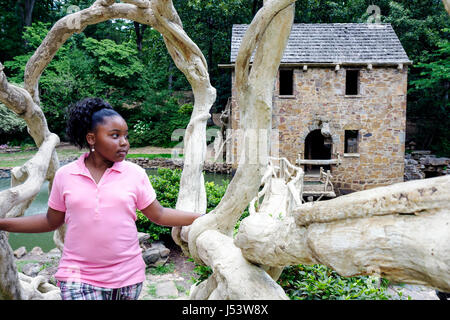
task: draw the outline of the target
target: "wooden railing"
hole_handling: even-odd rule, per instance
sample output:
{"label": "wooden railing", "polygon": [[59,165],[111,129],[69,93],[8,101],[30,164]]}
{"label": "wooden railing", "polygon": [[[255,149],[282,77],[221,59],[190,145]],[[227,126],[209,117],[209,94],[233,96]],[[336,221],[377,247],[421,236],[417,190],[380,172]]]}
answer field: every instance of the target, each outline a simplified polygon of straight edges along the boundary
{"label": "wooden railing", "polygon": [[334,154],[337,158],[329,159],[303,159],[304,154],[299,152],[298,157],[296,163],[299,165],[307,165],[305,164],[312,165],[340,165],[342,161],[339,152],[338,152]]}
{"label": "wooden railing", "polygon": [[263,188],[258,194],[250,203],[249,208],[249,213],[251,214],[256,213],[260,198],[267,193],[267,189],[270,188],[271,180],[273,178],[278,179],[282,179],[286,185],[289,191],[287,202],[287,215],[296,207],[302,204],[303,200],[302,196],[303,192],[303,182],[304,172],[302,168],[293,165],[285,158],[279,158],[269,157],[269,162],[260,184],[265,186]]}

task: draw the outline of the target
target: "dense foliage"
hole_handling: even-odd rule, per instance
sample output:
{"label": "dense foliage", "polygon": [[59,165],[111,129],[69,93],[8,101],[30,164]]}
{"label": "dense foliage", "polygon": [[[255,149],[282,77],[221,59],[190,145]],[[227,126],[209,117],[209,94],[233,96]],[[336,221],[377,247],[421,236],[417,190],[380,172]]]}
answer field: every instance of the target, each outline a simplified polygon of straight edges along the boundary
{"label": "dense foliage", "polygon": [[0,103],[0,144],[4,144],[11,141],[18,142],[17,139],[23,140],[27,136],[26,129],[26,122],[22,119],[17,116],[14,112],[9,109],[4,105]]}
{"label": "dense foliage", "polygon": [[[180,186],[181,170],[177,169],[173,170],[165,168],[158,168],[157,175],[150,175],[149,178],[154,189],[157,195],[158,200],[163,207],[175,208]],[[228,180],[223,180],[221,184],[216,184],[212,182],[205,181],[205,185],[207,200],[207,212],[209,212],[216,207],[224,195],[229,182]],[[166,235],[170,235],[170,228],[157,225],[153,223],[146,217],[142,213],[138,211],[138,217],[136,224],[139,231],[149,233],[152,239],[157,240]]]}
{"label": "dense foliage", "polygon": [[313,265],[311,266],[303,265],[285,267],[278,281],[277,281],[283,288],[289,297],[294,300],[320,300],[324,299],[329,300],[386,300],[390,297],[386,292],[388,281],[384,279],[369,276],[347,277],[340,276],[333,270],[323,265]]}

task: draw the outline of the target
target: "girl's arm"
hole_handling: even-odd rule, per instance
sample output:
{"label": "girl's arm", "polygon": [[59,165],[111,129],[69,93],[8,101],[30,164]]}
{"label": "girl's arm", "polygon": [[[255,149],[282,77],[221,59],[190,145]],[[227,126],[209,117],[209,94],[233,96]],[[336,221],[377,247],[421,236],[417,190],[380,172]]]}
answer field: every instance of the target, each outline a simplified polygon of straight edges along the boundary
{"label": "girl's arm", "polygon": [[37,233],[48,232],[52,231],[56,229],[64,223],[65,216],[65,212],[58,211],[53,209],[49,207],[47,213],[48,214],[42,214],[23,217],[11,218],[0,219],[0,230],[4,231],[20,233]]}
{"label": "girl's arm", "polygon": [[168,208],[162,207],[159,202],[155,199],[150,205],[141,211],[145,216],[153,222],[159,225],[168,226],[184,226],[192,224],[195,219],[202,215],[201,214],[189,212]]}

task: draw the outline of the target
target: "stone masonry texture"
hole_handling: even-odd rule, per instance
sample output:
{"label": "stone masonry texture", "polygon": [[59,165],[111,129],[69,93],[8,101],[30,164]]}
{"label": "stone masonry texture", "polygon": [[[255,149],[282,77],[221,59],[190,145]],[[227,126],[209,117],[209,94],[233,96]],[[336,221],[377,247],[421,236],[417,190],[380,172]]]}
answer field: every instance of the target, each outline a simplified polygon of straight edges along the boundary
{"label": "stone masonry texture", "polygon": [[[272,131],[278,130],[279,148],[279,156],[285,157],[294,164],[300,153],[305,153],[305,139],[310,132],[320,128],[328,121],[332,139],[331,158],[336,159],[339,152],[341,159],[341,165],[331,165],[332,182],[340,194],[392,184],[403,181],[404,167],[404,146],[406,119],[407,65],[400,69],[395,66],[373,66],[370,70],[367,65],[342,66],[336,71],[334,67],[309,66],[305,72],[302,67],[292,67],[294,88],[292,96],[279,96],[279,78],[277,77],[274,90],[272,114]],[[346,95],[345,91],[346,69],[359,69],[358,95]],[[358,153],[344,154],[345,130],[358,130]],[[232,76],[232,129],[239,129],[239,108],[236,104],[236,94],[234,70]],[[234,168],[236,165],[238,141],[234,138]]]}

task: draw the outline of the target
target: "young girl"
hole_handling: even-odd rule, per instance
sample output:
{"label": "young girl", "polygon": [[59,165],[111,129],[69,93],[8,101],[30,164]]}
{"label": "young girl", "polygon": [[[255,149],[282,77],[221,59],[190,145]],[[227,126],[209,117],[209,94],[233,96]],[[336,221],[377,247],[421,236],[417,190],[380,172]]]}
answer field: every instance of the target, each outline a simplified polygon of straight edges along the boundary
{"label": "young girl", "polygon": [[137,208],[154,223],[167,226],[179,226],[190,225],[200,214],[165,208],[160,205],[145,170],[130,162],[124,161],[129,149],[128,128],[124,119],[106,102],[98,98],[87,98],[70,107],[67,125],[67,132],[70,142],[81,148],[88,147],[90,152],[84,154],[77,160],[61,168],[56,172],[48,202],[48,210],[45,214],[16,218],[0,219],[0,230],[12,232],[33,233],[53,231],[66,222],[66,229],[64,249],[55,277],[61,290],[62,299],[84,300],[89,299],[138,299],[145,276],[145,266],[138,240],[135,222]]}

